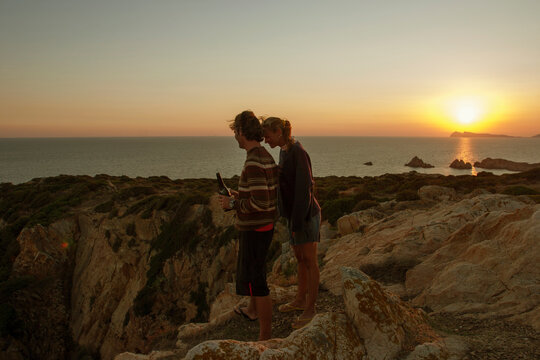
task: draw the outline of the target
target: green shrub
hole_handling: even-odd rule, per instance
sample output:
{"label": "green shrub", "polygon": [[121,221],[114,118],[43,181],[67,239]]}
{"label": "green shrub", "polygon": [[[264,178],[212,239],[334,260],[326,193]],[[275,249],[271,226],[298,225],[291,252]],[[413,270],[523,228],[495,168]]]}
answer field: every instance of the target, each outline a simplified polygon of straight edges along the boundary
{"label": "green shrub", "polygon": [[397,191],[402,184],[403,180],[400,176],[392,174],[388,174],[378,177],[369,178],[365,185],[365,190],[371,193],[373,192],[382,193],[393,193]]}
{"label": "green shrub", "polygon": [[6,302],[11,296],[15,292],[27,288],[35,282],[35,278],[32,276],[20,276],[18,277],[14,277],[8,280],[4,281],[0,283],[0,302]]}
{"label": "green shrub", "polygon": [[521,195],[536,195],[540,194],[536,190],[523,186],[512,186],[504,189],[503,193],[509,195],[516,195],[514,196]]}
{"label": "green shrub", "polygon": [[141,219],[148,219],[152,217],[153,213],[153,209],[147,209],[143,211],[141,215],[140,214]]}
{"label": "green shrub", "polygon": [[31,208],[38,208],[47,204],[51,202],[52,200],[52,195],[48,192],[41,192],[43,193],[38,193],[32,200],[30,204]]}
{"label": "green shrub", "polygon": [[131,222],[133,223],[128,224],[126,228],[126,234],[130,236],[136,236],[136,230],[135,223]]}
{"label": "green shrub", "polygon": [[163,266],[166,261],[177,254],[181,250],[192,252],[202,240],[198,233],[199,231],[199,226],[197,221],[186,221],[188,212],[192,205],[201,200],[201,196],[187,196],[183,194],[179,194],[177,198],[176,207],[171,221],[162,225],[160,233],[152,242],[151,249],[156,250],[153,257],[150,260],[149,270],[147,272],[147,281],[145,286],[139,293],[135,300],[136,313],[146,315],[151,309],[148,304],[153,300],[150,289],[152,289],[156,286],[158,277],[162,272]]}
{"label": "green shrub", "polygon": [[129,311],[127,311],[123,322],[123,327],[125,328],[129,323],[130,319],[130,315]]}
{"label": "green shrub", "polygon": [[9,335],[13,335],[15,333],[24,326],[20,319],[19,319],[15,310],[10,304],[6,303],[0,303],[0,337],[5,337]]}
{"label": "green shrub", "polygon": [[346,197],[344,198],[339,198],[334,200],[326,201],[322,206],[322,215],[323,219],[327,219],[331,224],[335,224],[338,219],[344,215],[351,213],[356,203],[353,197]]}
{"label": "green shrub", "polygon": [[355,206],[352,211],[354,212],[364,210],[373,207],[378,206],[379,203],[377,201],[373,200],[360,200]]}
{"label": "green shrub", "polygon": [[411,190],[404,190],[402,191],[396,195],[396,200],[401,202],[402,201],[411,201],[418,200],[419,198],[417,191]]}
{"label": "green shrub", "polygon": [[373,200],[372,194],[365,190],[363,190],[353,195],[354,200],[358,202],[364,200]]}
{"label": "green shrub", "polygon": [[536,168],[531,170],[530,170],[520,173],[519,176],[523,178],[528,180],[537,182],[540,181],[540,168]]}
{"label": "green shrub", "polygon": [[200,221],[203,226],[207,228],[212,228],[214,227],[211,210],[207,207],[206,206],[203,210]]}
{"label": "green shrub", "polygon": [[483,178],[482,177],[478,178],[477,176],[467,175],[463,175],[459,176],[454,176],[456,177],[449,176],[447,182],[448,180],[448,186],[454,188],[458,192],[465,193],[469,193],[473,190],[479,187]]}
{"label": "green shrub", "polygon": [[238,238],[238,232],[235,226],[229,226],[218,236],[215,237],[215,246],[218,248],[223,246],[227,244],[231,241],[236,238]]}
{"label": "green shrub", "polygon": [[129,248],[133,248],[136,247],[137,243],[136,239],[132,237],[129,241],[127,245],[128,245]]}
{"label": "green shrub", "polygon": [[120,200],[126,200],[133,197],[134,198],[139,197],[145,195],[143,196],[151,195],[156,193],[156,191],[153,187],[149,186],[132,186],[124,189],[119,192],[117,196]]}
{"label": "green shrub", "polygon": [[540,195],[529,195],[530,198],[538,204],[540,203]]}
{"label": "green shrub", "polygon": [[122,239],[118,237],[116,237],[112,245],[112,249],[116,254],[120,248],[122,243]]}
{"label": "green shrub", "polygon": [[30,276],[24,276],[22,277],[17,277],[4,281],[0,282],[0,337],[4,337],[8,335],[13,335],[25,327],[24,325],[18,317],[14,308],[10,305],[9,301],[12,295],[17,291],[25,289],[32,286],[35,282],[34,278]]}
{"label": "green shrub", "polygon": [[194,320],[192,321],[197,322],[204,322],[208,319],[210,309],[207,300],[206,289],[208,285],[206,282],[199,282],[198,289],[190,293],[190,301],[194,303],[197,307],[197,314]]}
{"label": "green shrub", "polygon": [[148,315],[152,311],[152,307],[155,301],[156,289],[151,286],[148,286],[148,282],[146,286],[142,289],[141,289],[134,300],[134,313],[138,316],[143,316]]}
{"label": "green shrub", "polygon": [[108,218],[109,219],[114,219],[112,218],[118,217],[119,210],[117,209],[119,208],[115,208],[109,213]]}
{"label": "green shrub", "polygon": [[320,187],[318,187],[316,196],[319,201],[319,202],[323,203],[328,200],[332,200],[338,198],[339,196],[339,188],[335,186],[333,186],[329,188],[328,189]]}
{"label": "green shrub", "polygon": [[129,215],[130,214],[136,214],[144,210],[153,210],[156,204],[159,200],[159,196],[152,196],[143,199],[137,202],[128,208],[124,215],[125,216]]}
{"label": "green shrub", "polygon": [[112,210],[114,206],[114,202],[113,200],[109,200],[109,201],[103,203],[99,205],[94,208],[94,211],[98,213],[108,213]]}

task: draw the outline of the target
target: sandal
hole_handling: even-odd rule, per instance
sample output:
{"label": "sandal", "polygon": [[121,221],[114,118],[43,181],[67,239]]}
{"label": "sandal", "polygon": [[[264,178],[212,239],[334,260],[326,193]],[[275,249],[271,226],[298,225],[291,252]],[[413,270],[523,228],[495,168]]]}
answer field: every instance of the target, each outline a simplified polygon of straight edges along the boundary
{"label": "sandal", "polygon": [[257,318],[252,318],[241,309],[243,308],[238,307],[234,307],[233,310],[236,314],[241,316],[250,321],[255,321],[259,319]]}
{"label": "sandal", "polygon": [[300,329],[302,328],[309,323],[310,323],[313,318],[314,317],[308,318],[302,318],[298,317],[291,325],[293,329]]}
{"label": "sandal", "polygon": [[283,313],[295,311],[303,311],[304,309],[304,308],[292,305],[290,304],[292,303],[287,303],[283,304],[278,307],[278,311]]}

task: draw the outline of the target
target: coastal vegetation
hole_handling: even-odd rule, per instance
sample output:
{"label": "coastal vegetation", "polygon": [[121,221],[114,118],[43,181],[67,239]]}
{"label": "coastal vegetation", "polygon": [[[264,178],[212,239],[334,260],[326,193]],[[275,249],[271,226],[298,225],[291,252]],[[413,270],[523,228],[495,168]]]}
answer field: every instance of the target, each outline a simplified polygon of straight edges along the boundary
{"label": "coastal vegetation", "polygon": [[526,195],[538,202],[538,181],[540,177],[540,167],[529,171],[515,174],[505,174],[498,176],[488,172],[480,172],[477,176],[465,175],[455,176],[451,175],[447,176],[435,174],[426,175],[415,172],[400,174],[389,174],[373,177],[333,177],[316,178],[316,195],[322,209],[322,218],[328,220],[332,225],[340,217],[351,212],[365,209],[393,199],[399,202],[406,201],[414,201],[419,199],[417,193],[420,188],[427,185],[443,186],[452,188],[459,194],[467,194],[476,189],[484,189],[492,193],[501,193],[515,195]]}
{"label": "coastal vegetation", "polygon": [[[209,259],[213,258],[219,249],[227,246],[239,235],[232,224],[215,225],[210,198],[216,194],[217,186],[214,179],[192,179],[172,180],[165,177],[134,178],[99,175],[93,176],[62,176],[38,179],[20,185],[0,184],[0,337],[22,338],[33,331],[19,314],[16,301],[17,294],[38,287],[44,280],[31,276],[14,274],[12,268],[20,250],[18,238],[24,228],[32,228],[39,224],[46,227],[60,220],[89,216],[95,219],[105,219],[122,225],[117,228],[104,228],[102,234],[114,254],[121,256],[127,249],[134,252],[141,251],[140,244],[144,243],[147,260],[144,285],[136,294],[132,311],[123,316],[125,328],[138,317],[155,317],[155,304],[163,301],[164,291],[170,291],[165,268],[167,263],[183,257],[192,257],[203,250]],[[418,190],[427,184],[452,188],[461,196],[482,188],[487,192],[527,197],[540,204],[540,169],[534,169],[526,172],[496,176],[488,172],[481,172],[476,176],[446,176],[434,174],[420,174],[413,171],[401,174],[388,174],[373,177],[333,176],[316,178],[315,194],[322,208],[322,218],[334,226],[340,217],[353,212],[377,207],[389,202],[394,202],[405,208],[419,202]],[[191,321],[203,322],[208,320],[210,305],[216,295],[209,292],[210,282],[201,278],[186,296],[196,309]],[[149,240],[141,240],[141,230],[137,224],[142,221],[154,221],[159,225],[157,235]],[[187,314],[170,308],[159,314],[172,324],[178,325],[185,321]],[[77,236],[66,240],[66,249],[70,264],[67,269],[73,270],[76,249],[80,245]],[[268,259],[268,270],[281,254],[281,242],[276,240],[271,243]],[[396,269],[396,276],[382,268],[369,271],[374,274],[379,270],[386,275],[402,279],[411,265]],[[63,281],[69,294],[72,274],[66,273]],[[235,188],[239,178],[224,179],[228,187]],[[284,272],[290,275],[294,274],[294,264],[287,264]],[[98,301],[94,294],[90,306]]]}

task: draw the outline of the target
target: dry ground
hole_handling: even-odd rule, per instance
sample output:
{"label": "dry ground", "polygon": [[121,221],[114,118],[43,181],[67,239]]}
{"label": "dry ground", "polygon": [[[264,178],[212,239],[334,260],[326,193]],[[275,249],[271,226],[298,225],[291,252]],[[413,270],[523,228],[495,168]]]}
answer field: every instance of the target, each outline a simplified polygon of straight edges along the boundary
{"label": "dry ground", "polygon": [[[536,360],[540,359],[540,333],[528,326],[510,322],[503,319],[490,319],[460,318],[447,314],[438,314],[432,313],[429,317],[432,327],[442,336],[459,336],[468,346],[468,350],[463,360],[515,360],[519,359]],[[207,340],[226,339],[232,339],[242,341],[257,341],[259,325],[258,321],[250,322],[240,316],[236,316],[226,323],[205,334],[188,340],[191,347]],[[291,323],[300,313],[280,313],[277,309],[278,304],[274,304],[273,321],[273,338],[285,338],[292,332]],[[317,305],[318,312],[344,312],[344,304],[341,297],[332,295],[329,291],[321,290]],[[164,340],[158,347],[164,349],[173,347],[175,339],[170,337],[169,341]]]}

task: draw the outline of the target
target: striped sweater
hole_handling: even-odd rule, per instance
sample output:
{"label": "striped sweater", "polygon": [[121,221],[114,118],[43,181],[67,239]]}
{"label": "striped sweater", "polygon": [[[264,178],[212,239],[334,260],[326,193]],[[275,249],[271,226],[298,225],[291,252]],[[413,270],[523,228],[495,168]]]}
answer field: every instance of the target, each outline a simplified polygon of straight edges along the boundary
{"label": "striped sweater", "polygon": [[249,150],[247,156],[239,181],[238,196],[235,207],[237,215],[236,224],[237,230],[246,231],[254,230],[274,222],[278,216],[277,207],[277,199],[278,169],[273,158],[264,147],[260,146]]}

